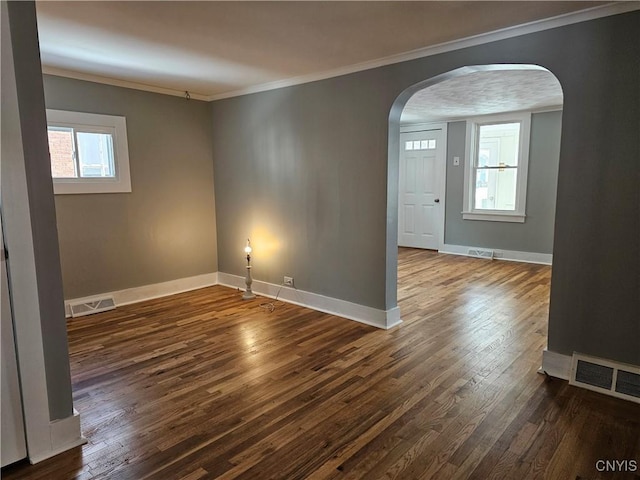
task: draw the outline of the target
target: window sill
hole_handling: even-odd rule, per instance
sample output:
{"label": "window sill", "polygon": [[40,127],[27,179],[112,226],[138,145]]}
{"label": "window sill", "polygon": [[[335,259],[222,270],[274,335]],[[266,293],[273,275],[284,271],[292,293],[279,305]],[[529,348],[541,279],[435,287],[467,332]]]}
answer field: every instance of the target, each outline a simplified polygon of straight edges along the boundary
{"label": "window sill", "polygon": [[129,178],[123,179],[99,179],[63,180],[53,179],[54,195],[67,194],[88,194],[111,193],[130,193],[132,190]]}
{"label": "window sill", "polygon": [[503,213],[494,212],[488,213],[462,212],[463,218],[465,220],[491,221],[498,222],[521,223],[525,222],[525,214]]}

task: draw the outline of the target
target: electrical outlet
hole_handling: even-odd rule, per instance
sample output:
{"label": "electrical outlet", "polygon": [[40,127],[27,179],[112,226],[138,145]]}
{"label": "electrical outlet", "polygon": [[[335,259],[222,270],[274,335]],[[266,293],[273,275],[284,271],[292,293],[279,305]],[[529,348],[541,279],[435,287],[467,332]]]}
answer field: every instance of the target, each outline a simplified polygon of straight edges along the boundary
{"label": "electrical outlet", "polygon": [[294,285],[294,281],[293,277],[284,276],[284,283],[282,283],[286,286],[293,287]]}

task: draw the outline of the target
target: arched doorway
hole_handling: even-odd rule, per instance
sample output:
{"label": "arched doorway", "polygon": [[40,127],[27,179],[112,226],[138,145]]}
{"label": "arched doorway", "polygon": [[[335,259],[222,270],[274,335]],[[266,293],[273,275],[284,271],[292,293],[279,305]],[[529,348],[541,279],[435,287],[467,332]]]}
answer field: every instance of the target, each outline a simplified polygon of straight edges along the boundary
{"label": "arched doorway", "polygon": [[[548,111],[554,102],[543,97],[552,94],[559,99],[559,110],[562,104],[562,89],[556,77],[546,69],[537,65],[521,64],[497,64],[491,65],[465,66],[418,83],[408,88],[398,96],[392,106],[389,117],[387,207],[386,267],[386,300],[388,309],[397,307],[397,277],[398,245],[400,156],[405,142],[401,144],[401,126],[406,124],[406,106],[423,92],[437,92],[433,95],[423,95],[427,101],[424,110],[429,111],[429,102],[439,95],[449,96],[444,103],[446,108],[431,120],[446,124],[450,121],[467,122],[466,141],[470,151],[473,144],[478,154],[478,130],[472,130],[483,122],[468,121],[500,112],[514,112],[536,114]],[[460,205],[451,204],[450,208],[457,209],[457,220],[459,229],[469,231],[469,225],[498,220],[490,228],[502,232],[513,231],[516,225],[505,226],[503,222],[517,222],[529,229],[538,231],[534,220],[539,221],[540,215],[531,216],[525,221],[527,190],[526,164],[518,166],[524,173],[524,188],[517,186],[522,198],[510,206],[487,193],[488,185],[481,185],[476,189],[473,178],[493,173],[492,169],[501,165],[476,164],[476,170],[472,169],[469,153],[457,154],[455,171],[450,163],[446,163],[447,177],[453,173],[462,178],[462,171],[465,175],[464,194],[455,197]],[[477,110],[466,108],[464,104],[473,101],[474,88],[454,91],[468,79],[473,79],[472,86],[482,81],[483,77],[494,79],[510,75],[517,78],[547,77],[551,79],[544,92],[538,92],[534,85],[521,81],[512,87],[513,91],[501,90],[499,82],[491,87],[500,94],[493,100],[493,105],[485,105]],[[548,231],[542,243],[552,244],[553,234],[553,219],[555,212],[555,190],[557,183],[557,161],[554,177],[546,183],[553,183],[552,202],[545,207],[537,206],[538,210],[546,208]],[[452,250],[445,253],[467,254],[468,246],[490,247],[491,239],[481,238],[476,246],[473,242],[465,243],[456,238]],[[529,247],[509,249],[509,242],[498,244],[505,259],[512,255],[514,260]],[[432,198],[443,198],[437,207],[441,207],[443,228],[447,215],[444,211],[445,191],[440,195],[432,195]],[[527,261],[551,258],[550,254],[521,259]],[[447,239],[442,231],[442,243],[451,250],[452,245],[446,245]],[[446,221],[453,224],[454,216],[450,214]],[[486,213],[502,214],[493,218]],[[534,244],[532,250],[544,250]],[[529,144],[521,146],[528,152]],[[502,118],[494,123],[506,123]],[[453,162],[453,158],[447,158],[446,162]],[[475,89],[475,95],[479,95],[480,90]],[[491,178],[486,182],[491,188]],[[510,173],[508,164],[504,170]],[[447,108],[452,115],[446,116]],[[514,193],[516,178],[514,174]],[[507,211],[515,207],[513,212]]]}

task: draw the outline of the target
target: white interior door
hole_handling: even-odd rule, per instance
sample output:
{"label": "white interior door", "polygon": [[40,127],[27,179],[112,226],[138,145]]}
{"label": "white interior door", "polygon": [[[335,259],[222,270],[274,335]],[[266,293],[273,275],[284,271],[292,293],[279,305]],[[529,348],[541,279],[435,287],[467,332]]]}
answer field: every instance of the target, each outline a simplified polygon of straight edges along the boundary
{"label": "white interior door", "polygon": [[400,134],[400,148],[398,238],[398,246],[438,250],[442,242],[444,225],[444,164],[445,150],[443,129],[439,129]]}
{"label": "white interior door", "polygon": [[13,325],[10,304],[4,245],[1,227],[0,229],[0,243],[2,247],[0,276],[1,342],[1,401],[0,405],[1,415],[1,443],[0,462],[2,467],[19,460],[27,456],[25,438],[21,396],[19,384]]}

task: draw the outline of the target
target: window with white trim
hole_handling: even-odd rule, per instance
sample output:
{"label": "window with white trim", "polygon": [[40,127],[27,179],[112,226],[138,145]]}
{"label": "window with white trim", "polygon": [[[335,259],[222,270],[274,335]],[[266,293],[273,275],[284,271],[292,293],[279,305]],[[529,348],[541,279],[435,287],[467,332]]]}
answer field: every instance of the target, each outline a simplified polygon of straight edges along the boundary
{"label": "window with white trim", "polygon": [[114,193],[131,192],[126,124],[126,117],[47,109],[47,125],[54,194]]}
{"label": "window with white trim", "polygon": [[511,114],[486,116],[467,121],[467,143],[465,167],[465,181],[463,218],[467,220],[481,220],[511,222],[525,222],[526,196],[531,118],[531,113]]}

